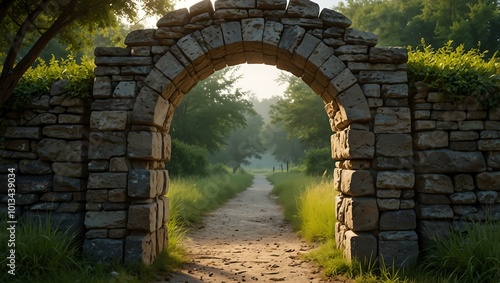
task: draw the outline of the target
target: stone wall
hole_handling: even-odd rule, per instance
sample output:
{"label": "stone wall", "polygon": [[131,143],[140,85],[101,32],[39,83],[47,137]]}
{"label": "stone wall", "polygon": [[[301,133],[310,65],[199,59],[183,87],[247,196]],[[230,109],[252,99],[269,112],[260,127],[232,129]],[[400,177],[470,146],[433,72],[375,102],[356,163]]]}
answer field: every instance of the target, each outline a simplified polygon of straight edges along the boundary
{"label": "stone wall", "polygon": [[63,229],[71,227],[74,231],[85,228],[83,221],[85,213],[87,178],[87,167],[89,120],[90,106],[79,98],[64,97],[66,81],[58,81],[51,86],[50,95],[44,95],[36,98],[20,111],[11,111],[2,118],[6,126],[0,128],[0,178],[0,206],[2,213],[7,209],[7,169],[15,168],[16,180],[16,207],[17,215],[23,215],[29,217],[45,217],[47,213],[51,212],[51,222],[55,225],[62,225]]}
{"label": "stone wall", "polygon": [[8,127],[2,127],[0,174],[2,207],[6,208],[7,168],[16,168],[18,192],[16,203],[19,211],[29,215],[39,212],[48,212],[79,227],[85,226],[84,253],[96,259],[151,262],[167,245],[168,198],[164,196],[168,190],[169,176],[163,165],[170,160],[171,142],[169,132],[175,110],[183,98],[197,83],[217,70],[246,62],[271,65],[300,77],[323,100],[331,126],[332,158],[337,160],[333,188],[340,192],[335,202],[337,212],[336,241],[348,259],[366,260],[384,257],[386,264],[406,265],[416,261],[420,248],[426,247],[427,230],[445,232],[454,227],[461,227],[467,219],[484,219],[487,211],[497,214],[500,159],[498,151],[500,138],[500,111],[490,111],[474,103],[450,104],[439,102],[437,94],[420,85],[414,95],[409,95],[407,72],[407,51],[403,48],[376,47],[377,35],[350,28],[351,20],[328,8],[320,12],[317,3],[306,0],[265,0],[215,0],[215,6],[208,0],[203,0],[190,8],[170,12],[158,21],[158,28],[134,31],[127,36],[125,48],[96,47],[93,99],[88,105],[77,99],[62,97],[64,81],[54,83],[50,96],[39,97],[25,109],[7,114]]}
{"label": "stone wall", "polygon": [[483,221],[490,216],[496,220],[500,220],[500,199],[498,191],[500,191],[500,109],[488,109],[487,105],[478,104],[475,99],[469,98],[462,102],[444,100],[441,93],[431,90],[426,84],[418,83],[412,97],[412,108],[415,161],[414,168],[416,173],[415,188],[419,231],[425,246],[429,240],[429,234],[438,232],[446,234],[451,230],[464,231],[467,222],[474,221]]}

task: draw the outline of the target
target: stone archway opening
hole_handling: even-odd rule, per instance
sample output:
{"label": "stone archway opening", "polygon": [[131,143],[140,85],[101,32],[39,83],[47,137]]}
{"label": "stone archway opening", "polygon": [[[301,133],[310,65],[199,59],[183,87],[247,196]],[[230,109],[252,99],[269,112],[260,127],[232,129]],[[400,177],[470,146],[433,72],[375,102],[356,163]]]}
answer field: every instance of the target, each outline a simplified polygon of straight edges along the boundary
{"label": "stone archway opening", "polygon": [[[89,175],[88,192],[100,191],[104,202],[112,203],[114,198],[126,194],[126,202],[113,210],[108,210],[97,202],[88,201],[85,225],[88,230],[83,251],[92,256],[118,260],[151,262],[168,243],[164,224],[168,217],[168,200],[164,195],[168,189],[168,175],[163,163],[170,161],[171,141],[168,133],[176,108],[184,97],[200,80],[225,67],[248,63],[275,66],[300,78],[323,100],[331,125],[332,158],[337,160],[333,188],[341,192],[336,201],[338,222],[336,228],[337,245],[344,250],[347,258],[363,260],[375,256],[381,256],[400,265],[410,258],[413,262],[418,252],[413,196],[412,145],[406,73],[406,50],[395,48],[376,48],[376,35],[349,28],[352,22],[344,16],[330,9],[320,10],[316,3],[306,0],[270,0],[215,1],[215,8],[209,0],[204,0],[188,8],[170,12],[158,21],[158,29],[133,31],[126,39],[127,48],[96,48],[96,80],[94,88],[95,101],[92,107],[89,160],[97,166]],[[125,171],[114,170],[112,166],[96,168],[103,160],[127,165]],[[111,125],[92,122],[101,118],[122,121]]]}

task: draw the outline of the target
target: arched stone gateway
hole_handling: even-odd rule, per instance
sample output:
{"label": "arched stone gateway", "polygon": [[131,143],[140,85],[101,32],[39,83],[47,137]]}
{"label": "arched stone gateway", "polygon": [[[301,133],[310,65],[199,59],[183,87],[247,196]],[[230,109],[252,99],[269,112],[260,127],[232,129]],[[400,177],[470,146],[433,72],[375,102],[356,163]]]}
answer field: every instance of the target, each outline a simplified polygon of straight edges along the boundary
{"label": "arched stone gateway", "polygon": [[320,13],[318,4],[307,0],[278,0],[217,0],[214,7],[210,1],[204,0],[188,8],[170,12],[158,21],[158,29],[138,30],[129,34],[125,41],[127,48],[97,48],[93,105],[91,111],[89,149],[89,172],[85,224],[87,229],[84,250],[86,254],[98,258],[151,262],[168,243],[167,234],[164,224],[168,217],[168,199],[163,195],[167,192],[169,179],[163,163],[170,160],[171,139],[168,133],[175,110],[184,96],[200,81],[221,68],[246,63],[273,65],[303,79],[322,99],[332,128],[332,156],[337,162],[333,187],[342,193],[336,198],[337,216],[336,239],[348,259],[367,259],[379,256],[398,265],[416,260],[418,250],[413,194],[412,145],[406,66],[407,52],[401,48],[376,48],[376,35],[349,28],[351,21],[333,10],[323,9]]}

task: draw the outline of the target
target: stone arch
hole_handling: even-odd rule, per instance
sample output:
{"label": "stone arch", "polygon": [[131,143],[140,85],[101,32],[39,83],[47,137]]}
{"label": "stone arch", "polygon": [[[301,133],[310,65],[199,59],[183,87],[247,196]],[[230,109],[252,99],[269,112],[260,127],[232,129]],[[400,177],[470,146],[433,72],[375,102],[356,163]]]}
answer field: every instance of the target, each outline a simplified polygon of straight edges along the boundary
{"label": "stone arch", "polygon": [[[163,224],[168,217],[168,200],[164,195],[168,188],[168,174],[163,163],[170,160],[170,137],[168,133],[175,109],[184,97],[198,82],[224,67],[246,63],[273,65],[303,79],[324,101],[332,130],[332,156],[337,162],[333,187],[341,192],[336,201],[338,222],[336,228],[337,243],[349,259],[364,259],[378,255],[401,264],[408,258],[414,259],[418,250],[412,189],[414,177],[411,167],[412,146],[405,63],[407,57],[405,49],[375,47],[377,40],[375,35],[350,28],[351,20],[328,8],[320,12],[317,3],[306,0],[266,0],[217,0],[214,7],[209,0],[204,0],[187,9],[172,11],[158,21],[158,29],[134,31],[126,37],[127,48],[96,48],[96,81],[94,87],[95,102],[92,107],[89,160],[97,165],[106,160],[124,165],[126,169],[117,171],[110,165],[90,172],[88,186],[92,196],[97,189],[104,197],[106,204],[119,196],[126,201],[119,209],[107,210],[91,200],[87,204],[86,226],[88,230],[84,250],[87,254],[121,260],[150,262],[167,244],[166,231]],[[111,126],[92,122],[102,118],[123,121]],[[393,224],[393,220],[402,220],[402,225]],[[105,245],[107,253],[99,255]]]}

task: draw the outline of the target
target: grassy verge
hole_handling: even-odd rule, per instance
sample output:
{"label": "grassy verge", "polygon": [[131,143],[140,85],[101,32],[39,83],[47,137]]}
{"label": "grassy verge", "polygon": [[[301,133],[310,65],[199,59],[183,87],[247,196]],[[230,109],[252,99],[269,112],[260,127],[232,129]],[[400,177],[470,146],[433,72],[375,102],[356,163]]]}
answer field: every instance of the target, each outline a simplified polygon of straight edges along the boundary
{"label": "grassy verge", "polygon": [[334,193],[330,182],[298,173],[274,173],[267,178],[274,184],[273,192],[278,198],[278,202],[284,207],[286,219],[291,222],[298,233],[307,240],[318,244],[318,248],[305,256],[321,265],[326,276],[333,277],[343,281],[347,278],[354,282],[414,282],[418,283],[437,282],[479,282],[496,283],[500,277],[500,223],[491,221],[484,223],[471,223],[464,233],[453,232],[446,237],[438,236],[434,237],[432,246],[427,250],[417,266],[409,270],[398,270],[393,268],[375,267],[362,268],[358,262],[348,262],[342,257],[342,252],[336,248],[334,233],[335,214],[334,207]]}
{"label": "grassy verge", "polygon": [[158,256],[154,263],[148,266],[140,264],[126,265],[115,263],[104,266],[81,257],[76,247],[73,243],[73,236],[66,232],[50,230],[50,225],[29,222],[19,219],[16,234],[16,276],[7,274],[8,237],[6,219],[0,218],[0,242],[6,244],[0,245],[0,262],[1,266],[0,282],[51,282],[55,283],[78,282],[86,283],[131,282],[149,282],[160,279],[162,275],[177,268],[182,263],[185,252],[182,243],[182,238],[191,224],[201,220],[202,216],[207,212],[216,208],[230,198],[249,187],[254,176],[244,173],[238,174],[221,174],[200,178],[173,179],[170,184],[168,195],[170,199],[170,218],[167,224],[169,241],[168,249]]}

